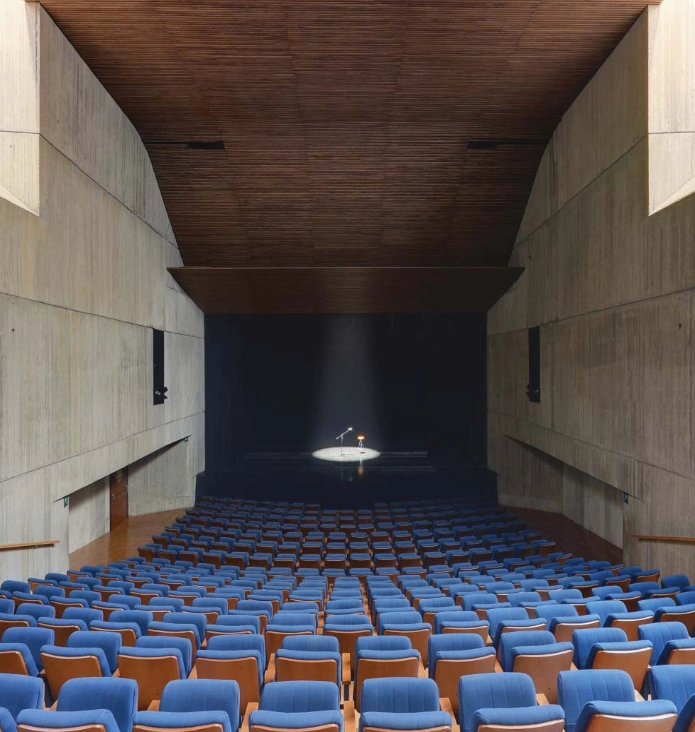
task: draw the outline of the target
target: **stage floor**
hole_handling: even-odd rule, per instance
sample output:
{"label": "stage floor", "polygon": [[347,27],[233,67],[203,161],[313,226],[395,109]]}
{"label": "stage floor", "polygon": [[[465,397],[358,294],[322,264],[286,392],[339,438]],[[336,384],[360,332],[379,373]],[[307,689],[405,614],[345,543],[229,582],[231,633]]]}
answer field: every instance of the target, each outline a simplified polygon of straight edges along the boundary
{"label": "stage floor", "polygon": [[360,463],[364,461],[372,460],[380,456],[380,452],[372,449],[353,447],[332,447],[315,451],[312,455],[315,458],[326,461],[344,463]]}

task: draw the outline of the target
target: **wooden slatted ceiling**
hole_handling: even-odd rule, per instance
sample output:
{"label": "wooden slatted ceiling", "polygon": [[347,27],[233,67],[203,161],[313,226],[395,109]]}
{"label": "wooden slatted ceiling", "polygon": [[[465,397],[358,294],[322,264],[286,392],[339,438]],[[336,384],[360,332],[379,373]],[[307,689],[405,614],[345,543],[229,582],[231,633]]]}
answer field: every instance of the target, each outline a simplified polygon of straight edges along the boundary
{"label": "wooden slatted ceiling", "polygon": [[[317,266],[505,266],[544,146],[565,110],[648,4],[654,0],[406,0],[43,0],[43,5],[137,127],[148,148],[186,266],[209,267]],[[191,140],[223,140],[224,151],[190,150],[180,143]],[[470,139],[512,140],[494,150],[469,150]]]}

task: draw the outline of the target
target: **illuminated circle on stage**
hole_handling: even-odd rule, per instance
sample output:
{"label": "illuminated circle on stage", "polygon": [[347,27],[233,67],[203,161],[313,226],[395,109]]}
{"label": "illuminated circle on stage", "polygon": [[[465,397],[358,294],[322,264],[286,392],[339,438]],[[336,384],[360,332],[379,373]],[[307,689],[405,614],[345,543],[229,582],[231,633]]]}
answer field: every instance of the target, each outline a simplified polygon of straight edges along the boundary
{"label": "illuminated circle on stage", "polygon": [[345,463],[357,463],[374,459],[380,456],[380,452],[372,449],[353,447],[344,447],[341,454],[341,447],[332,447],[315,451],[312,455],[316,458],[327,461]]}

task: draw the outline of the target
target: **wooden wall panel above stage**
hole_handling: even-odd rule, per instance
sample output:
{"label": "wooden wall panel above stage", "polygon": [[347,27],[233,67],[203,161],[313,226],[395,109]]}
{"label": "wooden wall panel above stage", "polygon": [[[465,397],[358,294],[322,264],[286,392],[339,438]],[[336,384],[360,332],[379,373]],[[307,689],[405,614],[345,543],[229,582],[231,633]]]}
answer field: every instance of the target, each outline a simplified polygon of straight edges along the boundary
{"label": "wooden wall panel above stage", "polygon": [[485,312],[511,287],[524,269],[518,268],[370,268],[362,267],[306,268],[201,268],[183,267],[170,270],[184,290],[205,313],[446,313]]}
{"label": "wooden wall panel above stage", "polygon": [[[148,149],[186,267],[504,266],[507,262],[543,149],[564,112],[651,0],[431,0],[338,2],[331,0],[41,0],[47,10],[138,129]],[[188,142],[217,143],[210,149]]]}

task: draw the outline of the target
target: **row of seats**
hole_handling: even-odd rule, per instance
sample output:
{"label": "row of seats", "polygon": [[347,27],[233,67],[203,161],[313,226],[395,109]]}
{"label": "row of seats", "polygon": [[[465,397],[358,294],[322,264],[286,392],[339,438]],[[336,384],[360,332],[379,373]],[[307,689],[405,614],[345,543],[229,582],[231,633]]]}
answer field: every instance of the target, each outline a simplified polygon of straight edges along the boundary
{"label": "row of seats", "polygon": [[[359,711],[362,686],[368,678],[391,676],[429,677],[437,683],[441,695],[454,699],[459,677],[494,671],[515,671],[530,674],[540,692],[554,703],[558,676],[563,670],[614,668],[628,672],[635,689],[647,693],[645,682],[650,667],[695,662],[695,639],[689,638],[685,627],[679,623],[662,623],[640,627],[640,641],[628,641],[624,631],[614,628],[581,628],[573,632],[572,642],[558,642],[550,631],[524,629],[524,621],[513,621],[503,629],[504,620],[492,619],[496,626],[495,637],[489,646],[479,633],[458,632],[430,635],[427,629],[427,672],[421,654],[407,633],[420,632],[408,627],[404,632],[375,636],[364,629],[359,637],[350,631],[347,638],[354,643],[354,653],[341,653],[339,639],[329,634],[315,635],[312,628],[287,627],[276,650],[268,655],[266,639],[258,633],[226,633],[210,637],[204,647],[197,648],[188,636],[195,627],[174,624],[163,634],[153,627],[150,634],[137,638],[133,646],[123,645],[121,633],[131,629],[115,628],[111,631],[78,631],[69,636],[66,648],[55,645],[51,630],[35,628],[9,628],[0,641],[0,671],[45,678],[53,699],[67,680],[81,676],[127,676],[139,681],[143,709],[156,699],[168,680],[190,677],[235,679],[241,684],[243,705],[258,700],[265,683],[296,679],[323,680],[346,686],[347,698],[353,699]],[[462,621],[475,626],[480,621]]]}
{"label": "row of seats", "polygon": [[[6,634],[33,659],[35,670],[49,680],[50,700],[57,698],[84,658],[91,655],[92,675],[131,677],[138,685],[138,706],[143,711],[156,702],[169,681],[210,677],[238,681],[241,709],[263,701],[266,690],[298,680],[331,685],[363,714],[366,688],[381,677],[404,677],[407,683],[432,682],[454,720],[464,718],[459,685],[465,679],[528,677],[547,708],[559,701],[562,674],[611,672],[627,675],[634,694],[655,695],[648,682],[660,665],[691,663],[693,618],[690,581],[683,574],[661,579],[660,572],[576,557],[561,551],[499,507],[418,503],[375,507],[371,512],[323,512],[317,507],[232,501],[207,501],[189,511],[153,541],[153,554],[60,574],[3,583],[0,590],[8,604],[0,618],[0,671]],[[96,638],[117,635],[119,648],[104,665],[86,650],[104,645]],[[326,558],[342,551],[346,567],[327,566]],[[54,639],[41,641],[35,631],[53,631]],[[365,557],[365,566],[352,566],[352,557]],[[216,562],[201,561],[206,553],[216,552]],[[179,559],[181,551],[194,550],[191,559]],[[34,635],[23,644],[16,633]],[[157,556],[171,546],[174,556]],[[316,566],[300,565],[306,555]],[[295,558],[284,564],[285,553]]]}
{"label": "row of seats", "polygon": [[[43,709],[41,680],[4,674],[0,676],[0,726],[3,732],[160,732],[173,729],[218,732],[263,732],[286,730],[341,732],[384,730],[391,732],[440,730],[444,732],[458,732],[459,726],[452,714],[448,700],[440,698],[435,684],[429,679],[390,678],[369,680],[364,687],[362,712],[357,715],[350,703],[341,703],[336,685],[326,682],[289,681],[267,684],[259,704],[249,704],[242,721],[239,688],[235,681],[209,680],[173,681],[167,684],[155,709],[137,711],[137,684],[129,679],[74,679],[65,684],[52,711]],[[695,666],[673,666],[650,670],[655,693],[651,701],[636,701],[630,678],[622,671],[563,672],[558,679],[559,704],[539,703],[532,679],[523,673],[483,674],[459,679],[460,728],[465,732],[497,732],[515,730],[546,732],[635,729],[647,732],[684,732],[692,727],[695,711]]]}

